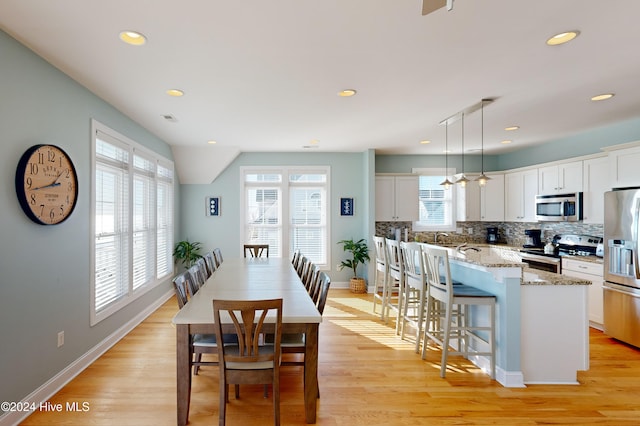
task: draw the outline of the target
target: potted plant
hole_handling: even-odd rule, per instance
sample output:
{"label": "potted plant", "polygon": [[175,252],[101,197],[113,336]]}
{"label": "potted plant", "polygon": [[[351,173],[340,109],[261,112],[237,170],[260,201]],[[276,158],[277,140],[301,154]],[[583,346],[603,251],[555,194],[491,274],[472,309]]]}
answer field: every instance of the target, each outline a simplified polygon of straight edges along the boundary
{"label": "potted plant", "polygon": [[364,264],[365,262],[370,260],[368,252],[368,248],[365,239],[361,239],[357,241],[351,240],[342,240],[337,243],[342,244],[344,251],[351,253],[351,258],[342,261],[340,265],[340,270],[347,267],[353,270],[353,276],[350,280],[350,288],[353,293],[366,293],[366,284],[365,279],[357,276],[357,269],[360,264]]}
{"label": "potted plant", "polygon": [[183,240],[176,244],[173,252],[173,256],[175,257],[176,261],[180,261],[186,269],[190,268],[202,255],[199,253],[201,246],[201,242],[190,242],[187,240]]}

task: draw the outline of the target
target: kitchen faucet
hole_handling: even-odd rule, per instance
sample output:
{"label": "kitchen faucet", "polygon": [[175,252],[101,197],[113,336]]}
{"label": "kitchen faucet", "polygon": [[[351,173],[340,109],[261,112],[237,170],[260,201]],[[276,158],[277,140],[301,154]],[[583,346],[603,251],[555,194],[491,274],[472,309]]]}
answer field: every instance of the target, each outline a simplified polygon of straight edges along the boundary
{"label": "kitchen faucet", "polygon": [[447,237],[450,236],[446,233],[442,232],[436,232],[434,236],[434,243],[437,244],[438,242],[438,237],[439,235]]}

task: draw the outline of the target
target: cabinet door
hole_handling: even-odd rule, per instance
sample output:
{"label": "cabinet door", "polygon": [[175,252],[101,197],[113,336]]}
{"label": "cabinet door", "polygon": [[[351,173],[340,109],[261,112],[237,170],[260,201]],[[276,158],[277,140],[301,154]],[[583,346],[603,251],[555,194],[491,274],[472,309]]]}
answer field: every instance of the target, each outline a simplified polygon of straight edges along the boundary
{"label": "cabinet door", "polygon": [[565,163],[558,166],[559,171],[558,174],[559,180],[558,184],[559,188],[559,192],[566,193],[579,192],[583,192],[583,161],[575,161],[573,162]]}
{"label": "cabinet door", "polygon": [[481,203],[480,198],[481,190],[475,179],[480,175],[475,175],[467,174],[466,177],[471,181],[464,187],[457,187],[456,190],[457,203],[456,210],[457,221],[481,221]]}
{"label": "cabinet door", "polygon": [[395,176],[395,220],[400,221],[417,221],[419,218],[419,183],[418,176]]}
{"label": "cabinet door", "polygon": [[375,201],[375,221],[393,221],[395,213],[395,180],[393,176],[377,176],[375,179],[376,186],[375,191],[376,200]]}
{"label": "cabinet door", "polygon": [[583,217],[584,223],[600,224],[604,224],[604,193],[610,189],[609,182],[609,162],[607,157],[601,157],[584,161],[583,168],[584,177],[583,178],[583,198]]}
{"label": "cabinet door", "polygon": [[535,197],[538,193],[538,169],[534,169],[523,172],[522,183],[523,184],[521,192],[523,197],[523,210],[522,221],[529,222],[535,221]]}
{"label": "cabinet door", "polygon": [[484,187],[480,187],[480,199],[481,221],[505,221],[505,179],[503,174],[489,175],[490,178]]}
{"label": "cabinet door", "polygon": [[572,259],[562,259],[562,265],[563,275],[589,280],[593,283],[588,288],[588,305],[589,321],[593,323],[596,327],[601,328],[604,320],[603,309],[603,265],[590,262],[585,262]]}
{"label": "cabinet door", "polygon": [[524,218],[524,198],[522,193],[523,189],[523,172],[505,173],[505,221],[522,221]]}
{"label": "cabinet door", "polygon": [[543,167],[538,168],[538,181],[539,193],[545,195],[558,193],[559,189],[559,183],[558,185],[559,178],[558,165]]}
{"label": "cabinet door", "polygon": [[640,167],[637,166],[640,164],[640,147],[623,149],[609,152],[610,176],[610,181],[612,188],[633,187],[640,186]]}

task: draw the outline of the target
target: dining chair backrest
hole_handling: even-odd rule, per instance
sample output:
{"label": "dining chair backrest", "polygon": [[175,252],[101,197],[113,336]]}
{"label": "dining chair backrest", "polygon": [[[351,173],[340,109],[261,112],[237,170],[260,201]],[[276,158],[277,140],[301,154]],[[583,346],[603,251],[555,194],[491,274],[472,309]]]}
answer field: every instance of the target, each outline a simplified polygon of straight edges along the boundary
{"label": "dining chair backrest", "polygon": [[207,252],[204,256],[205,261],[208,271],[210,277],[213,274],[216,269],[216,264],[213,252]]}
{"label": "dining chair backrest", "polygon": [[423,259],[427,272],[427,283],[429,287],[429,296],[442,302],[449,303],[453,297],[453,282],[451,278],[448,255],[448,250],[434,246],[423,246],[422,250],[423,254]]}
{"label": "dining chair backrest", "polygon": [[386,239],[381,236],[374,235],[373,239],[375,250],[375,256],[376,268],[382,272],[386,272],[388,266],[387,257]]}
{"label": "dining chair backrest", "polygon": [[317,274],[319,270],[318,266],[312,262],[308,262],[309,264],[301,279],[305,287],[308,291],[312,285],[314,280],[317,278]]}
{"label": "dining chair backrest", "polygon": [[426,286],[426,281],[425,270],[422,259],[421,247],[419,243],[415,242],[401,242],[400,244],[403,263],[405,276],[405,284],[414,288],[418,288]]}
{"label": "dining chair backrest", "polygon": [[204,279],[202,283],[203,284],[205,280],[209,278],[210,276],[209,270],[206,264],[206,261],[204,257],[200,257],[196,262],[196,264],[200,270],[201,277],[205,278]]}
{"label": "dining chair backrest", "polygon": [[298,274],[299,277],[302,277],[306,267],[307,267],[308,260],[307,257],[303,256],[302,256],[299,263],[298,267],[296,270]]}
{"label": "dining chair backrest", "polygon": [[223,261],[222,253],[220,248],[214,248],[213,253],[214,255],[214,259],[216,263],[216,268],[220,267]]}
{"label": "dining chair backrest", "polygon": [[182,308],[188,301],[186,272],[180,274],[173,278],[174,289],[176,296],[179,308]]}
{"label": "dining chair backrest", "polygon": [[316,299],[312,296],[319,312],[322,316],[328,296],[328,293],[331,282],[330,277],[323,271],[318,272],[318,277],[317,281],[318,283],[317,287],[318,289]]}
{"label": "dining chair backrest", "polygon": [[204,283],[205,279],[202,275],[202,273],[200,268],[196,263],[189,268],[187,272],[189,273],[190,277],[189,286],[189,290],[192,297],[197,292]]}
{"label": "dining chair backrest", "polygon": [[269,244],[244,244],[244,255],[245,259],[249,254],[249,257],[269,257]]}
{"label": "dining chair backrest", "polygon": [[386,239],[387,255],[387,261],[389,273],[393,279],[400,280],[404,280],[404,263],[402,257],[402,253],[400,249],[399,241],[396,240]]}
{"label": "dining chair backrest", "polygon": [[295,270],[296,269],[297,271],[297,267],[301,256],[301,251],[298,249],[296,249],[293,254],[292,259],[292,264]]}

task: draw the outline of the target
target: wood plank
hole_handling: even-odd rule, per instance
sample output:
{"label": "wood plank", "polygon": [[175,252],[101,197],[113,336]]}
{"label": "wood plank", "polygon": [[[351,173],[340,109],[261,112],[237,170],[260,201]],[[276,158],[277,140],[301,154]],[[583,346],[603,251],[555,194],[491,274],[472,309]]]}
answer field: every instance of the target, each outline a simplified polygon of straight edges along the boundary
{"label": "wood plank", "polygon": [[[594,329],[590,330],[591,356],[589,371],[579,373],[579,385],[536,385],[525,388],[505,388],[478,370],[474,365],[459,357],[452,357],[446,380],[439,377],[439,350],[429,350],[427,360],[421,360],[411,341],[402,341],[394,335],[395,323],[384,324],[371,310],[372,295],[354,295],[345,290],[331,289],[319,331],[320,346],[318,367],[321,398],[317,409],[317,425],[408,425],[425,424],[522,425],[561,424],[636,425],[640,416],[640,350],[614,340]],[[50,403],[88,402],[88,412],[34,412],[22,425],[66,424],[71,425],[174,425],[176,421],[176,366],[175,357],[176,331],[170,320],[177,310],[177,302],[171,299],[110,350],[50,399]],[[193,377],[189,421],[190,425],[216,424],[218,409],[218,370],[214,367],[202,367],[198,376]],[[271,399],[263,399],[263,386],[243,386],[240,399],[235,401],[232,391],[227,413],[228,424],[261,425],[272,423]],[[305,425],[305,416],[301,367],[281,368],[281,411],[283,425]]]}

